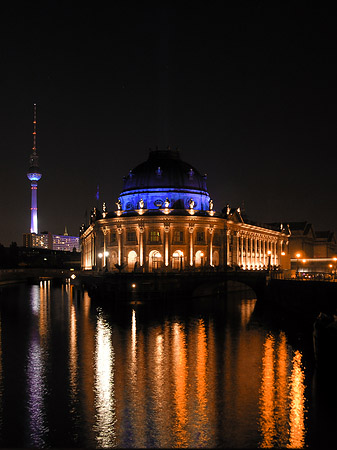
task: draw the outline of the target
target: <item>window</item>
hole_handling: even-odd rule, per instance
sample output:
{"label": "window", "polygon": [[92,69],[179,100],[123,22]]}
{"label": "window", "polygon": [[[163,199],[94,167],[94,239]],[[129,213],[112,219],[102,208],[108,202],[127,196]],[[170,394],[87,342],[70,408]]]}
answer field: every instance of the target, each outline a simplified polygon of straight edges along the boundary
{"label": "window", "polygon": [[116,233],[115,232],[111,232],[110,235],[110,245],[114,244],[117,240],[116,235]]}
{"label": "window", "polygon": [[199,232],[201,231],[197,232],[196,239],[197,242],[205,242],[205,233],[203,231]]}
{"label": "window", "polygon": [[130,231],[128,232],[127,233],[127,241],[130,242],[136,242],[137,240],[136,236],[136,232],[134,231]]}
{"label": "window", "polygon": [[184,239],[183,240],[184,234],[183,236],[183,231],[174,231],[173,237],[173,241],[176,243],[182,243]]}
{"label": "window", "polygon": [[151,242],[158,242],[159,244],[160,240],[160,232],[158,231],[150,231],[149,236],[150,243]]}
{"label": "window", "polygon": [[217,233],[215,233],[213,239],[213,244],[217,246],[219,246],[221,243],[220,239],[220,235]]}

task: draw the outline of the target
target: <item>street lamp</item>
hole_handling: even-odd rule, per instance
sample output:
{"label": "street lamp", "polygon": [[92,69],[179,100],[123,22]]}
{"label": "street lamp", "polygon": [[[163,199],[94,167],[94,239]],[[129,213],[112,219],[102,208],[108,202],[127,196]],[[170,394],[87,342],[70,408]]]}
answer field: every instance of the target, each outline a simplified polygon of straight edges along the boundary
{"label": "street lamp", "polygon": [[104,251],[104,255],[105,259],[104,257],[105,262],[104,260],[105,264],[105,271],[108,271],[108,259],[109,253],[108,251]]}
{"label": "street lamp", "polygon": [[103,253],[101,252],[97,254],[99,255],[97,255],[100,260],[104,257],[103,261],[103,265],[102,269],[105,265],[105,271],[109,270],[107,268],[107,264],[106,259],[108,255],[109,257],[109,253],[108,251],[104,251]]}
{"label": "street lamp", "polygon": [[[97,253],[99,254],[97,255],[100,260],[102,259],[103,255],[103,253],[99,252],[101,253]],[[98,267],[97,269],[99,270]],[[101,266],[101,263],[100,264]]]}
{"label": "street lamp", "polygon": [[271,250],[268,250],[267,255],[268,253],[268,270],[270,273],[271,267],[271,252],[272,254]]}
{"label": "street lamp", "polygon": [[300,253],[296,253],[297,262],[296,277],[297,279],[299,275],[299,259],[301,256],[301,254]]}

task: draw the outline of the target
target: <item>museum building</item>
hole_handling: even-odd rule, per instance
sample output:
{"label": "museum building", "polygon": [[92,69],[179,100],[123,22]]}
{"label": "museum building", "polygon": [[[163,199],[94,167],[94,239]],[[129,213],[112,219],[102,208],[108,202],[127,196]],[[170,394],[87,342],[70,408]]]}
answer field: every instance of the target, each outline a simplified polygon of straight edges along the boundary
{"label": "museum building", "polygon": [[89,226],[82,225],[80,234],[82,258],[82,269],[87,270],[161,271],[190,270],[206,267],[238,266],[243,269],[251,269],[258,270],[273,267],[283,267],[289,263],[288,240],[290,234],[289,229],[281,224],[277,226],[260,225],[244,219],[239,208],[232,208],[228,205],[218,212],[207,190],[206,175],[201,175],[193,166],[181,160],[179,150],[167,150],[150,150],[148,159],[134,168],[123,180],[123,189],[116,203],[115,211],[108,211],[105,202],[100,212],[97,208],[92,209]]}

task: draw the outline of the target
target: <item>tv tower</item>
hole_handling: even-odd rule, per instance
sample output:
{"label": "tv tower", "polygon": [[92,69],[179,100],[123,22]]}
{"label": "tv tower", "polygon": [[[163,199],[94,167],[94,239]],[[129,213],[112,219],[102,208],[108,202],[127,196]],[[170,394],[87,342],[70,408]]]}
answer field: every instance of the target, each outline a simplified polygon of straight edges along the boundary
{"label": "tv tower", "polygon": [[42,176],[38,163],[38,156],[36,150],[36,123],[37,125],[36,116],[36,104],[34,104],[33,125],[33,151],[29,158],[30,166],[27,175],[28,178],[31,182],[31,220],[30,233],[38,233],[37,203],[37,190],[38,182]]}

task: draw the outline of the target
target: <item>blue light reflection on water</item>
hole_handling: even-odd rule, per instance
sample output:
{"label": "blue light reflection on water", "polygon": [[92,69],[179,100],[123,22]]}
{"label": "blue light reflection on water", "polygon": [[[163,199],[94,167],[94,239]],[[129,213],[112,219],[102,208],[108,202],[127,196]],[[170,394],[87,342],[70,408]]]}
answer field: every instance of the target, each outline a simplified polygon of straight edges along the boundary
{"label": "blue light reflection on water", "polygon": [[[306,371],[301,351],[291,345],[285,332],[265,326],[254,317],[255,299],[238,294],[227,299],[222,311],[150,314],[143,306],[129,306],[110,313],[103,307],[94,306],[86,292],[79,300],[70,285],[56,289],[45,283],[38,286],[17,286],[3,290],[0,305],[0,442],[1,446],[34,447],[55,446],[110,447],[264,447],[277,446],[299,448],[308,446],[308,414],[313,406],[309,396],[310,372]],[[21,404],[13,402],[11,394],[23,383]],[[18,348],[13,372],[12,344],[14,327]]]}

